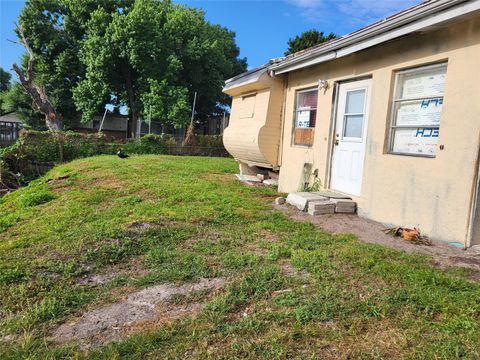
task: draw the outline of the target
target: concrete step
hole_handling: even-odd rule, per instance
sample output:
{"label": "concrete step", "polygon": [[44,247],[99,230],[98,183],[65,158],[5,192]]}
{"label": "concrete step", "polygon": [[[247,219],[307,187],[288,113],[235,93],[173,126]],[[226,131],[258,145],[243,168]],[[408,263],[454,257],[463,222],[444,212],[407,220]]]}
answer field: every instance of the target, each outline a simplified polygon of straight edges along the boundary
{"label": "concrete step", "polygon": [[350,199],[335,199],[331,198],[330,201],[335,204],[335,212],[338,213],[355,213],[356,211],[356,206],[357,206],[356,202]]}
{"label": "concrete step", "polygon": [[286,202],[296,207],[300,210],[303,211],[307,211],[308,209],[308,203],[311,201],[327,200],[327,198],[311,192],[291,192],[287,197],[287,198]]}
{"label": "concrete step", "polygon": [[330,201],[331,200],[326,199],[324,200],[318,200],[309,202],[308,207],[308,213],[311,215],[335,214],[335,204]]}
{"label": "concrete step", "polygon": [[294,192],[289,194],[286,200],[286,202],[296,207],[302,211],[307,211],[311,215],[319,215],[339,213],[347,213],[352,214],[356,213],[357,206],[356,202],[344,195],[328,191],[322,192]]}

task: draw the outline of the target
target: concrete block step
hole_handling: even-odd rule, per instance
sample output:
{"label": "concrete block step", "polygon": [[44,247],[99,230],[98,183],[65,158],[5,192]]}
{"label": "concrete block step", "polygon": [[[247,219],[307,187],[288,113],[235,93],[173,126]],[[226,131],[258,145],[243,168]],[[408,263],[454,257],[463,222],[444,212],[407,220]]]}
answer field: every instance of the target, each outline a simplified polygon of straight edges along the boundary
{"label": "concrete block step", "polygon": [[327,200],[329,200],[324,197],[310,192],[291,192],[287,197],[286,203],[287,201],[287,203],[296,207],[300,210],[303,211],[307,211],[308,207],[308,203],[312,201]]}
{"label": "concrete block step", "polygon": [[335,212],[338,213],[355,213],[356,211],[356,207],[357,205],[355,201],[348,199],[335,199],[331,198],[330,201],[335,204]]}
{"label": "concrete block step", "polygon": [[308,213],[313,216],[317,215],[334,214],[335,212],[335,204],[334,204],[328,200],[322,200],[318,201],[313,201],[309,203],[308,208]]}

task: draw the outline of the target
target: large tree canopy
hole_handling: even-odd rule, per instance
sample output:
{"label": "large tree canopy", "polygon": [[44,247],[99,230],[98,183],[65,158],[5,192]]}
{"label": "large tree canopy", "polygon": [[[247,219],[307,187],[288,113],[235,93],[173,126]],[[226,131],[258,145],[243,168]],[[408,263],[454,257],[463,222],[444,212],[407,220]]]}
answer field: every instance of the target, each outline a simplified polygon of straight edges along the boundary
{"label": "large tree canopy", "polygon": [[330,40],[335,38],[338,36],[331,32],[327,35],[323,34],[325,33],[314,29],[303,32],[302,34],[301,34],[289,39],[287,43],[288,43],[288,49],[284,54],[286,56],[305,49]]}
{"label": "large tree canopy", "polygon": [[85,119],[91,118],[96,109],[109,97],[119,104],[127,104],[134,127],[138,116],[150,116],[160,119],[164,125],[183,126],[188,122],[191,106],[195,92],[197,92],[197,113],[202,114],[212,113],[225,99],[221,91],[224,80],[246,70],[246,61],[238,58],[239,51],[234,40],[234,33],[226,29],[206,22],[203,11],[173,4],[169,1],[147,0],[136,0],[128,7],[116,12],[108,12],[101,8],[94,11],[87,25],[86,38],[82,45],[80,56],[86,68],[85,77],[74,90],[74,98]]}
{"label": "large tree canopy", "polygon": [[246,70],[246,60],[238,58],[239,50],[235,43],[235,34],[227,29],[207,23],[201,10],[173,4],[167,0],[28,0],[18,20],[35,55],[34,71],[35,82],[44,86],[51,101],[63,116],[66,124],[80,112],[84,121],[88,121],[108,103],[127,106],[132,119],[149,114],[169,125],[180,126],[185,124],[190,110],[194,92],[198,92],[196,112],[202,115],[214,112],[218,106],[228,103],[228,99],[221,91],[224,80]]}
{"label": "large tree canopy", "polygon": [[[72,90],[84,75],[83,67],[78,56],[80,49],[80,44],[85,35],[85,25],[90,17],[90,13],[100,6],[112,11],[125,2],[121,0],[65,0],[28,0],[22,10],[19,19],[20,26],[23,30],[26,39],[34,55],[33,71],[34,75],[33,82],[44,87],[46,93],[58,112],[62,114],[66,126],[78,117],[78,113],[72,97]],[[23,68],[26,69],[28,58],[24,57]],[[17,109],[21,112],[28,113],[28,109]]]}

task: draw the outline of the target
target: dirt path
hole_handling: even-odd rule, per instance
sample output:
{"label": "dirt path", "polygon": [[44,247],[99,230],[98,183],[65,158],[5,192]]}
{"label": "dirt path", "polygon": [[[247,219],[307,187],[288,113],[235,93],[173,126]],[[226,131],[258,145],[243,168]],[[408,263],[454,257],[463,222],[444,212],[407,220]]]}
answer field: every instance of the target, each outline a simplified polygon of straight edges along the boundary
{"label": "dirt path", "polygon": [[[398,237],[394,237],[383,232],[385,225],[374,221],[362,218],[356,215],[343,214],[312,216],[305,212],[302,212],[289,205],[274,205],[275,208],[285,213],[296,220],[305,221],[310,221],[319,227],[333,233],[350,233],[355,235],[361,240],[365,242],[378,244],[405,251],[409,253],[418,252],[432,256],[436,265],[440,267],[459,266],[474,269],[480,272],[480,254],[472,248],[466,250],[453,247],[444,242],[432,241],[432,246],[412,244]],[[473,280],[480,280],[480,274],[473,274]]]}
{"label": "dirt path", "polygon": [[76,341],[84,349],[95,347],[120,339],[129,333],[134,332],[136,328],[140,328],[153,321],[157,324],[163,321],[194,314],[204,306],[200,303],[191,303],[179,305],[165,304],[169,299],[177,295],[189,295],[204,290],[209,290],[213,291],[220,288],[225,284],[225,280],[221,278],[212,279],[202,279],[198,282],[185,284],[178,286],[171,284],[156,285],[128,295],[124,300],[95,309],[68,323],[63,324],[52,333],[52,340],[61,343]]}

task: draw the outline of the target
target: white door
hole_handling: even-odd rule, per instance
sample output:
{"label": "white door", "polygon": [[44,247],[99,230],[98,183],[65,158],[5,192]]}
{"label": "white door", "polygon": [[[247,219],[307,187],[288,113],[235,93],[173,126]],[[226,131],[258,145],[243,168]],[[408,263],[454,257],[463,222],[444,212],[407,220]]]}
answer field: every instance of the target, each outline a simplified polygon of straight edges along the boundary
{"label": "white door", "polygon": [[335,130],[334,148],[333,150],[330,188],[348,194],[359,196],[361,192],[363,170],[366,142],[371,80],[370,79],[339,84],[339,88]]}

